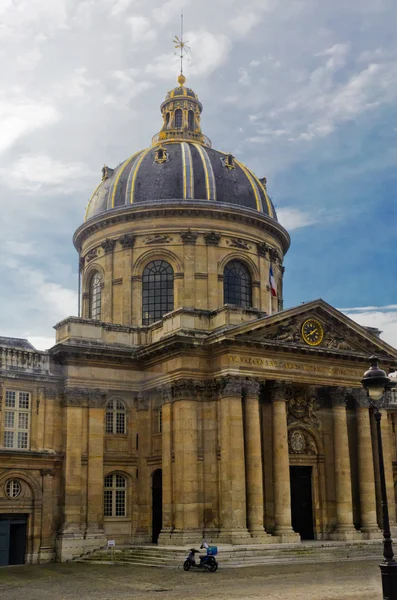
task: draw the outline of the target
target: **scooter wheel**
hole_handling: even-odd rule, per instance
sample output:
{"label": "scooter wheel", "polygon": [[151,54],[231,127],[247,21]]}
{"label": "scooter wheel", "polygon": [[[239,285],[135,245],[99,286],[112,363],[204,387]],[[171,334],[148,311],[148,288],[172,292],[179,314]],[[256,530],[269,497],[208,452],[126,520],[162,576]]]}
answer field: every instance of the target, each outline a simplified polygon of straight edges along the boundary
{"label": "scooter wheel", "polygon": [[189,560],[185,560],[184,565],[183,563],[183,567],[184,571],[188,571],[190,570],[191,564]]}
{"label": "scooter wheel", "polygon": [[218,568],[218,563],[214,561],[213,565],[212,563],[210,569],[211,572],[215,572]]}

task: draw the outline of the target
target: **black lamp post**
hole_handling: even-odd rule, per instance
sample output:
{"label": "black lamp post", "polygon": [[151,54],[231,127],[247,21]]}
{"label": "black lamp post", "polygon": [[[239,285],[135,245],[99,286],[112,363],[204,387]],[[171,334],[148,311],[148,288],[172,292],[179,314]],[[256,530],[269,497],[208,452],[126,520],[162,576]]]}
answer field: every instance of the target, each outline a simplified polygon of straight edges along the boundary
{"label": "black lamp post", "polygon": [[383,553],[384,559],[380,565],[382,579],[383,597],[384,600],[397,600],[397,563],[394,558],[390,529],[386,487],[381,426],[381,414],[380,409],[382,405],[382,399],[385,392],[396,384],[389,379],[384,371],[379,368],[377,357],[372,356],[370,359],[370,369],[366,371],[362,380],[362,384],[368,395],[371,407],[374,408],[374,415],[376,423],[379,465],[382,507],[383,523]]}

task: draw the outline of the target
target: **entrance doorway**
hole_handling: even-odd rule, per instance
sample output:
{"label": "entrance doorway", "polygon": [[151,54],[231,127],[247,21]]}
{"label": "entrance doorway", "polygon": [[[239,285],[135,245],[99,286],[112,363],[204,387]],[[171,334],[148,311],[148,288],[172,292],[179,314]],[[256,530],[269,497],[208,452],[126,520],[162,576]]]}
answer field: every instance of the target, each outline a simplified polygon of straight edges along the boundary
{"label": "entrance doorway", "polygon": [[162,528],[162,470],[158,469],[152,473],[152,542],[157,543],[158,538]]}
{"label": "entrance doorway", "polygon": [[310,540],[314,539],[313,517],[312,496],[312,466],[292,466],[290,467],[291,501],[292,525],[295,532],[299,533],[302,540]]}
{"label": "entrance doorway", "polygon": [[0,515],[0,566],[24,564],[25,560],[26,546],[27,520],[26,515]]}

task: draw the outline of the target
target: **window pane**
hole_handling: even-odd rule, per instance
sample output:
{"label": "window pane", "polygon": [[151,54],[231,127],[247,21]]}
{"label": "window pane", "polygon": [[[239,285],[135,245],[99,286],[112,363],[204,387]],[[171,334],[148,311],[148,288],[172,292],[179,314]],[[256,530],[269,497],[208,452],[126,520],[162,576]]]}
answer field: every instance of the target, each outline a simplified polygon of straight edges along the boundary
{"label": "window pane", "polygon": [[116,507],[115,516],[125,516],[125,491],[123,490],[116,490]]}
{"label": "window pane", "polygon": [[105,476],[104,485],[104,487],[107,488],[112,488],[113,476],[112,474]]}
{"label": "window pane", "polygon": [[125,488],[126,486],[126,481],[124,477],[122,475],[116,474],[116,487],[119,488]]}
{"label": "window pane", "polygon": [[26,449],[28,446],[28,433],[26,432],[18,432],[18,448],[22,449]]}
{"label": "window pane", "polygon": [[142,283],[142,304],[143,324],[148,325],[162,319],[161,318],[167,313],[173,310],[174,306],[173,283],[174,277],[173,268],[165,261],[157,260],[147,264],[143,272]]}
{"label": "window pane", "polygon": [[13,408],[15,407],[16,397],[16,392],[10,391],[6,391],[6,395],[5,406],[8,407]]}
{"label": "window pane", "polygon": [[7,448],[13,448],[14,440],[14,432],[10,431],[5,431],[4,434],[4,447]]}
{"label": "window pane", "polygon": [[251,276],[246,266],[238,261],[231,261],[226,266],[224,270],[224,303],[247,307],[252,306],[252,287]]}
{"label": "window pane", "polygon": [[21,392],[19,392],[19,408],[28,409],[29,407],[29,393]]}
{"label": "window pane", "polygon": [[110,490],[105,490],[104,493],[104,517],[108,517],[112,516],[112,491]]}
{"label": "window pane", "polygon": [[5,411],[5,420],[4,425],[5,423],[5,428],[14,428],[15,418],[15,413],[12,411]]}
{"label": "window pane", "polygon": [[113,412],[111,411],[107,411],[106,414],[106,433],[109,434],[113,433]]}
{"label": "window pane", "polygon": [[97,272],[91,278],[89,297],[89,317],[93,319],[99,320],[101,317],[101,300],[102,282],[101,275]]}
{"label": "window pane", "polygon": [[29,413],[24,412],[20,412],[18,416],[18,429],[28,429],[29,421]]}
{"label": "window pane", "polygon": [[125,432],[125,413],[123,412],[117,412],[116,415],[116,433],[119,434],[124,434]]}

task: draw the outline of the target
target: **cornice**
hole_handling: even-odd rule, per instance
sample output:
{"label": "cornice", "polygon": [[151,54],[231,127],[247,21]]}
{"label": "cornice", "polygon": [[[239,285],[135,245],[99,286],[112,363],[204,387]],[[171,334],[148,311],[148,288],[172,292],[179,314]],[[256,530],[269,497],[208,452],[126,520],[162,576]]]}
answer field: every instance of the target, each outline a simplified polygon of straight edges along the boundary
{"label": "cornice", "polygon": [[208,219],[213,219],[253,225],[264,231],[270,232],[281,244],[284,254],[288,251],[290,244],[290,237],[287,231],[274,219],[253,209],[237,206],[233,204],[194,200],[189,202],[181,200],[159,200],[146,203],[120,207],[109,210],[102,214],[90,219],[79,227],[74,234],[73,242],[78,252],[80,252],[82,244],[92,234],[111,225],[149,218],[173,216],[177,217],[188,216],[193,219],[202,216]]}

